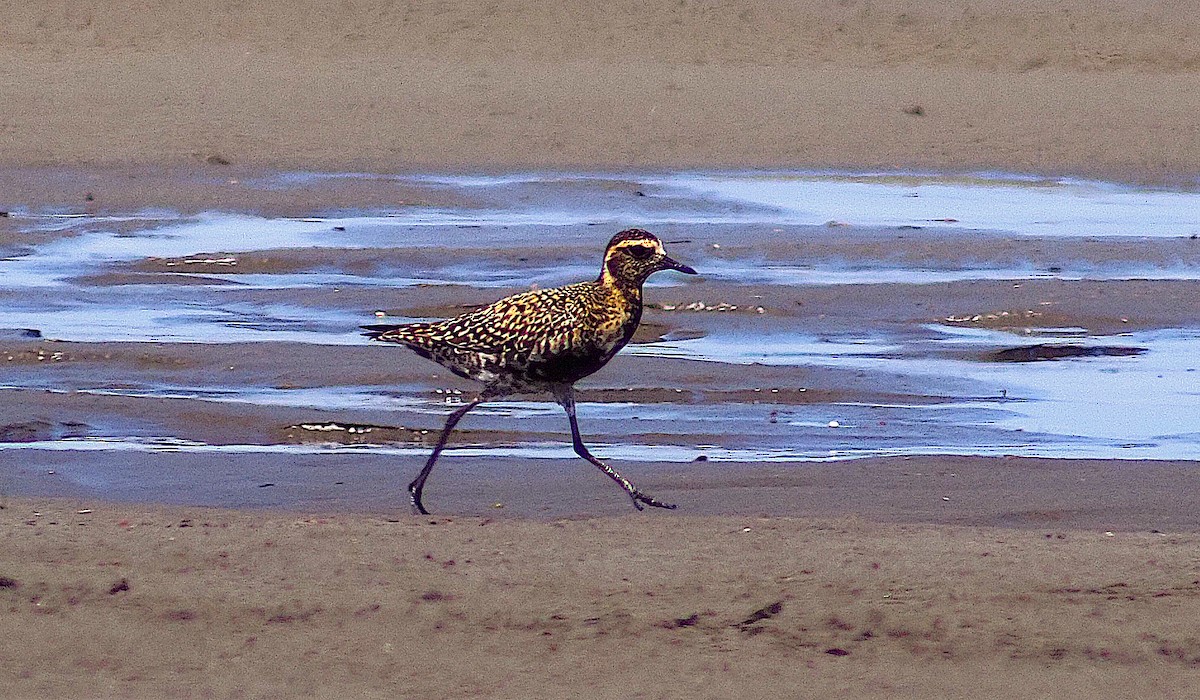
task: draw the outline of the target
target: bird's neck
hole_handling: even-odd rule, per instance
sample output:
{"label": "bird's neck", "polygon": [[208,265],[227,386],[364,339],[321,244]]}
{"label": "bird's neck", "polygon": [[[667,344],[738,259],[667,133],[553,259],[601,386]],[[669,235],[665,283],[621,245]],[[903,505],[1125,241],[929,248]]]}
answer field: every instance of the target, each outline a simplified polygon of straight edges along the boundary
{"label": "bird's neck", "polygon": [[613,275],[606,269],[601,275],[596,284],[612,302],[608,307],[619,320],[619,331],[620,338],[610,351],[610,356],[626,344],[634,334],[640,322],[643,310],[641,284],[632,284],[627,281],[622,282],[620,277]]}
{"label": "bird's neck", "polygon": [[615,259],[608,259],[602,267],[601,273],[598,282],[606,287],[617,289],[630,294],[640,300],[642,286],[645,281],[645,276],[630,276],[630,269],[623,269]]}
{"label": "bird's neck", "polygon": [[620,270],[613,271],[609,265],[605,265],[597,282],[615,296],[619,297],[629,306],[641,307],[642,287],[643,280],[632,280],[620,274]]}

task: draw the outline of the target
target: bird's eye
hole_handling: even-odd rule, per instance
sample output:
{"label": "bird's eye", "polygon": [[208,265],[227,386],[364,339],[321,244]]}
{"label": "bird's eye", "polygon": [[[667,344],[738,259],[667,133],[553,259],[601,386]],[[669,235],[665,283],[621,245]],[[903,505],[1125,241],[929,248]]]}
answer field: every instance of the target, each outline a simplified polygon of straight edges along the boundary
{"label": "bird's eye", "polygon": [[633,246],[629,246],[628,249],[632,257],[638,260],[645,260],[652,256],[655,251],[654,247],[642,245],[635,245]]}

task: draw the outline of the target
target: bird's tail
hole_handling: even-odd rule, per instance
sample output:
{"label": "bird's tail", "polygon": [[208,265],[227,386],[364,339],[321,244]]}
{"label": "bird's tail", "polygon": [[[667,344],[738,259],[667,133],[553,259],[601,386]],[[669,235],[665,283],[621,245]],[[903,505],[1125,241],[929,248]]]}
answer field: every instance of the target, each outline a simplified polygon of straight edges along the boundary
{"label": "bird's tail", "polygon": [[397,330],[403,327],[402,325],[388,324],[374,324],[359,326],[365,331],[361,334],[372,340],[379,340],[383,335]]}

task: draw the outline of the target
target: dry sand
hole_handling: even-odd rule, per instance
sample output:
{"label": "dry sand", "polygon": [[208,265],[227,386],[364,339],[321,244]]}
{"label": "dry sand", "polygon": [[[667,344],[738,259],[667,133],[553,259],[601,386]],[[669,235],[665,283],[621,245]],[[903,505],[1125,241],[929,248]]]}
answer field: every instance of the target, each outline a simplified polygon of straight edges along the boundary
{"label": "dry sand", "polygon": [[5,581],[3,685],[9,697],[531,697],[1192,698],[1200,653],[1194,622],[1200,610],[1196,535],[880,525],[856,519],[702,518],[656,514],[558,522],[406,517],[397,521],[345,515],[306,516],[56,502],[12,502],[0,513],[5,568],[18,570]]}
{"label": "dry sand", "polygon": [[[856,478],[818,472],[782,484],[764,478],[681,475],[676,487],[743,496],[734,512],[708,517],[658,512],[565,520],[411,516],[381,505],[406,478],[395,474],[363,509],[307,507],[308,513],[135,505],[87,497],[6,497],[0,507],[0,697],[537,697],[1192,698],[1200,695],[1200,543],[1187,465],[1064,463],[1021,487],[999,461],[928,461],[929,493],[892,462]],[[357,3],[73,2],[0,2],[0,207],[210,208],[300,213],[326,207],[381,206],[406,195],[378,186],[272,192],[239,188],[237,180],[271,169],[395,171],[537,168],[823,167],[1006,170],[1193,184],[1200,169],[1200,17],[1187,2],[906,2],[902,6],[848,1],[623,3]],[[745,494],[757,489],[810,493],[764,518]],[[948,520],[939,505],[953,468],[979,489],[951,493],[963,517]],[[445,480],[436,498],[447,506],[480,481]],[[662,472],[648,483],[669,492],[673,473]]]}
{"label": "dry sand", "polygon": [[383,171],[542,168],[743,167],[996,169],[1171,181],[1196,177],[1200,153],[1200,17],[1190,2],[1055,0],[1024,4],[985,0],[916,0],[901,4],[827,0],[694,2],[561,2],[550,7],[526,0],[453,4],[368,2],[337,4],[267,0],[252,3],[50,0],[34,3],[5,0],[0,27],[0,163],[9,166],[48,165],[183,167],[215,163],[274,168]]}

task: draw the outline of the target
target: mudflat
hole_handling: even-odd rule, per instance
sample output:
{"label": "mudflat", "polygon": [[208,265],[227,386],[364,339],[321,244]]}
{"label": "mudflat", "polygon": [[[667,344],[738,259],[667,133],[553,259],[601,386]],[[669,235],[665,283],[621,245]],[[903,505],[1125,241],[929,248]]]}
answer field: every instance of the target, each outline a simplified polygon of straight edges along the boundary
{"label": "mudflat", "polygon": [[[482,450],[447,454],[425,493],[435,517],[412,516],[404,492],[447,408],[472,386],[399,348],[305,342],[306,334],[349,334],[376,311],[395,317],[443,316],[588,269],[610,231],[579,225],[549,244],[502,239],[496,225],[465,246],[461,227],[433,229],[441,245],[239,248],[231,241],[186,255],[159,253],[74,270],[63,287],[0,284],[0,309],[11,320],[0,337],[0,630],[0,697],[817,697],[1192,698],[1200,691],[1198,508],[1195,461],[902,454],[845,462],[774,463],[779,450],[847,449],[835,418],[870,438],[898,422],[845,417],[856,405],[954,411],[984,383],[853,365],[731,364],[638,351],[650,341],[776,332],[905,340],[878,357],[920,359],[930,324],[979,333],[1074,327],[1135,346],[1162,329],[1195,328],[1200,312],[1195,277],[1007,280],[974,277],[804,287],[728,274],[649,289],[645,332],[612,365],[580,385],[583,428],[642,489],[680,504],[679,512],[638,513],[595,469],[566,453],[533,460],[522,449],[562,443],[566,418],[533,402],[471,418],[455,442]],[[96,230],[140,233],[145,221],[40,226],[39,214],[193,216],[208,211],[271,217],[484,206],[461,189],[435,190],[384,174],[544,171],[607,173],[604,186],[580,186],[576,196],[651,200],[618,173],[700,168],[1003,171],[1191,187],[1200,168],[1198,19],[1187,3],[913,2],[900,7],[819,1],[645,4],[359,3],[334,10],[315,3],[5,3],[0,31],[0,211],[0,248],[9,260],[86,243]],[[1195,269],[1196,243],[1188,237],[1014,241],[1007,238],[834,225],[826,228],[668,225],[672,255],[702,270],[748,270],[804,262],[823,270],[886,263],[906,269]],[[208,343],[204,311],[246,312],[223,327],[243,341]],[[272,288],[254,275],[329,274],[329,283]],[[383,278],[395,269],[414,274],[413,285],[373,289],[336,280]],[[278,182],[279,172],[365,173],[364,177]],[[61,449],[75,439],[121,438],[122,449]],[[949,445],[981,444],[992,437],[983,428],[953,432]],[[964,349],[937,359],[986,366],[996,358]],[[254,332],[297,333],[296,342],[256,342]],[[120,336],[115,308],[142,332]],[[472,266],[486,252],[499,282]],[[420,277],[452,269],[469,283]],[[641,448],[663,458],[621,459]]]}

